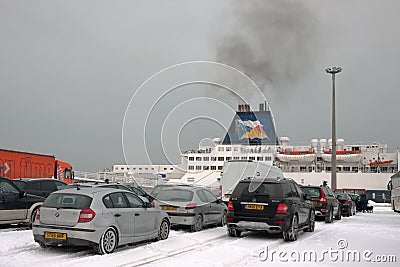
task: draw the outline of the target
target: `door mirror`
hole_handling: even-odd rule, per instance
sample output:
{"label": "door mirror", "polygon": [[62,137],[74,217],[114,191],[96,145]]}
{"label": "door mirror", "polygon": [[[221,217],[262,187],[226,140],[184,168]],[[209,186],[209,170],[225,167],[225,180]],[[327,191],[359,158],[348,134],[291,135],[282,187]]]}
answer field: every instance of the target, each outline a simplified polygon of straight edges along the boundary
{"label": "door mirror", "polygon": [[26,196],[28,194],[24,191],[20,191],[19,195],[20,197],[21,198]]}

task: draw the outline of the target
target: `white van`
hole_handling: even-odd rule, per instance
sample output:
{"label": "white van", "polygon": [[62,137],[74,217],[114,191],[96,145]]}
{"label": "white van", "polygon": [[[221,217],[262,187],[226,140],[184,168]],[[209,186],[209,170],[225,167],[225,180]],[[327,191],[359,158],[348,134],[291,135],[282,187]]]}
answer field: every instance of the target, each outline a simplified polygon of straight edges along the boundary
{"label": "white van", "polygon": [[221,197],[224,202],[228,202],[232,192],[238,182],[243,179],[250,178],[277,178],[275,179],[284,178],[283,173],[280,168],[267,163],[250,160],[231,160],[224,162],[224,164],[220,179],[220,189]]}

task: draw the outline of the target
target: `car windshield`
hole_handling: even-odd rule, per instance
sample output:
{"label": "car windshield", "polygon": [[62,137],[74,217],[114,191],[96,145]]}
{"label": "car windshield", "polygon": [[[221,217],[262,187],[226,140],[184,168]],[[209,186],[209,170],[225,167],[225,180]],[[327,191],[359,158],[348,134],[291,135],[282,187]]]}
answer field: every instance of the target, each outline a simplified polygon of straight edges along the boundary
{"label": "car windshield", "polygon": [[24,191],[26,190],[27,184],[26,182],[18,180],[13,180],[13,183],[20,189]]}
{"label": "car windshield", "polygon": [[66,194],[60,193],[56,194],[52,193],[45,201],[44,200],[43,207],[54,208],[75,209],[87,209],[91,206],[92,198],[88,196],[75,194]]}
{"label": "car windshield", "polygon": [[251,183],[239,183],[235,188],[232,194],[232,197],[236,197],[257,196],[264,196],[272,198],[281,198],[282,196],[282,191],[281,184],[277,183],[263,183],[254,189],[256,190],[251,190]]}
{"label": "car windshield", "polygon": [[320,188],[308,187],[303,187],[301,188],[304,193],[309,195],[313,198],[320,198],[321,196],[320,192]]}
{"label": "car windshield", "polygon": [[193,191],[181,189],[163,189],[162,192],[161,190],[157,196],[157,197],[159,200],[168,201],[183,201],[181,202],[188,201],[192,201],[194,193],[193,192]]}
{"label": "car windshield", "polygon": [[342,200],[348,200],[349,198],[347,195],[343,194],[338,194],[337,197],[337,199]]}

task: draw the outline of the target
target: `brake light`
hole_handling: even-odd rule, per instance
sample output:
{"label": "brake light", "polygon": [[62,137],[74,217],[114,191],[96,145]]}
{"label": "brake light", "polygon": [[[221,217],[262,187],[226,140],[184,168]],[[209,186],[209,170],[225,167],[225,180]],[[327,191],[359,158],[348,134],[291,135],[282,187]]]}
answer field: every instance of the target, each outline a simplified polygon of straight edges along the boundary
{"label": "brake light", "polygon": [[219,197],[222,198],[222,185],[220,185],[219,188]]}
{"label": "brake light", "polygon": [[40,218],[40,208],[38,208],[37,211],[35,218],[35,220],[39,220]]}
{"label": "brake light", "polygon": [[277,208],[276,214],[285,214],[288,210],[288,206],[286,204],[280,203]]}
{"label": "brake light", "polygon": [[347,201],[342,204],[344,205],[349,205],[349,202]]}
{"label": "brake light", "polygon": [[188,210],[197,208],[197,204],[195,203],[190,203],[186,205],[185,209]]}
{"label": "brake light", "polygon": [[78,223],[82,223],[89,222],[93,220],[96,214],[95,213],[92,209],[88,208],[89,209],[83,210],[81,211],[79,216]]}
{"label": "brake light", "polygon": [[320,188],[321,199],[319,201],[320,204],[328,204],[328,201],[326,197],[325,198],[325,194],[322,188]]}
{"label": "brake light", "polygon": [[230,201],[228,203],[228,210],[230,211],[234,211],[234,208],[233,203],[234,202]]}
{"label": "brake light", "polygon": [[152,208],[155,208],[155,204],[153,200],[151,203]]}

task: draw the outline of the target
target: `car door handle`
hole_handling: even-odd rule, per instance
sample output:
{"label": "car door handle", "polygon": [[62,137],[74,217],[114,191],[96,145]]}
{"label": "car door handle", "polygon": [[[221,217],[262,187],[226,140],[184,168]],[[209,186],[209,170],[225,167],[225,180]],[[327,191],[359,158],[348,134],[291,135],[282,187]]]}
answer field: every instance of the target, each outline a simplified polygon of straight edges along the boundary
{"label": "car door handle", "polygon": [[114,216],[116,217],[120,217],[122,215],[120,214],[115,214]]}
{"label": "car door handle", "polygon": [[135,213],[135,216],[140,216],[140,214],[139,213]]}

